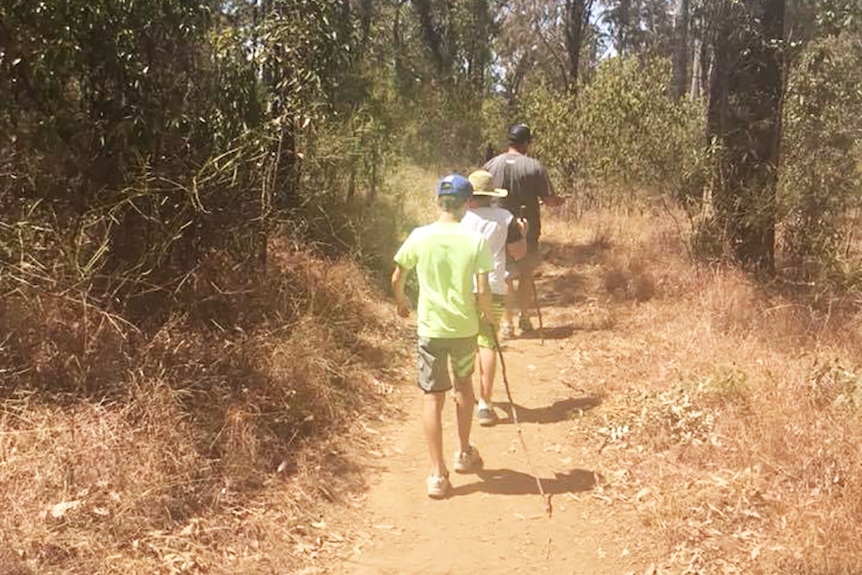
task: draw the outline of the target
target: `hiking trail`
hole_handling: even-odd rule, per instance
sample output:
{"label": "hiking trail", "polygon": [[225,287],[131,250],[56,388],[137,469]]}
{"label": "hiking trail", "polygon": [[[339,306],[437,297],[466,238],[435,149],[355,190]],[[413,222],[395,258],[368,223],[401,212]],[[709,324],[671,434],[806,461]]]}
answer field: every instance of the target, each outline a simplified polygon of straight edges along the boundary
{"label": "hiking trail", "polygon": [[[397,383],[399,401],[404,402],[404,417],[379,426],[380,454],[360,516],[358,540],[352,549],[343,549],[342,563],[331,572],[361,575],[430,575],[482,573],[623,574],[643,572],[647,566],[637,552],[639,524],[631,510],[614,507],[612,501],[601,494],[600,450],[584,441],[578,432],[578,419],[602,406],[600,400],[579,389],[579,375],[568,360],[610,330],[600,327],[585,328],[575,315],[588,301],[577,257],[571,257],[572,244],[550,243],[537,285],[544,318],[544,345],[536,334],[502,342],[509,382],[526,444],[545,491],[551,498],[553,514],[549,520],[509,410],[499,364],[493,397],[501,421],[494,427],[480,427],[474,418],[472,440],[484,459],[484,470],[476,475],[450,474],[454,490],[448,499],[435,502],[424,493],[429,464],[419,416],[422,401],[411,370],[408,381]],[[453,402],[449,394],[444,412],[444,452],[451,470],[451,460],[457,445]]]}

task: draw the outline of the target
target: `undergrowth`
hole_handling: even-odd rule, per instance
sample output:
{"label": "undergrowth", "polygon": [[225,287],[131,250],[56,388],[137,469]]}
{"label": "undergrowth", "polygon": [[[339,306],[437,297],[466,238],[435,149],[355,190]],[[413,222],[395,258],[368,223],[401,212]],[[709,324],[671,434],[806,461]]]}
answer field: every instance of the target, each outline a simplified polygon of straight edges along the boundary
{"label": "undergrowth", "polygon": [[[765,286],[730,268],[692,264],[687,256],[684,237],[668,214],[596,213],[579,220],[558,220],[550,223],[551,258],[578,266],[591,297],[581,305],[581,315],[611,315],[613,322],[596,327],[590,320],[577,318],[581,330],[614,328],[602,354],[577,354],[570,369],[586,384],[586,393],[603,396],[602,409],[576,422],[589,443],[605,481],[598,486],[603,497],[632,508],[642,524],[643,550],[655,573],[849,574],[857,572],[862,554],[862,506],[861,455],[856,438],[862,418],[862,358],[860,354],[858,293],[834,291],[826,298],[820,284],[807,292],[785,289],[780,282]],[[643,298],[633,279],[649,277],[650,297]],[[557,244],[576,246],[566,253],[556,248]]]}
{"label": "undergrowth", "polygon": [[320,506],[341,502],[363,487],[356,461],[363,444],[360,422],[368,412],[385,413],[383,373],[399,373],[402,328],[380,296],[384,265],[396,245],[402,220],[397,205],[382,197],[373,207],[340,203],[306,204],[269,237],[265,261],[252,264],[225,250],[207,253],[174,291],[148,303],[144,292],[135,310],[155,310],[132,318],[93,291],[93,283],[77,284],[60,275],[31,278],[26,264],[4,265],[1,280],[7,291],[0,304],[0,491],[4,511],[0,517],[0,573],[250,573],[295,570],[331,543],[306,531]]}

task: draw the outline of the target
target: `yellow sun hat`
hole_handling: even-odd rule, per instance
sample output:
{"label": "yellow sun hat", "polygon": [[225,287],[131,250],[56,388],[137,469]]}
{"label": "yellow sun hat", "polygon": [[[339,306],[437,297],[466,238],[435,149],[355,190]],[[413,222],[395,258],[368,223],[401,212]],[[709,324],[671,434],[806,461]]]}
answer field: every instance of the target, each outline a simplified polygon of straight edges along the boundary
{"label": "yellow sun hat", "polygon": [[473,194],[500,198],[508,196],[507,189],[495,188],[493,184],[493,177],[491,173],[485,170],[478,170],[471,173],[467,178],[473,187]]}

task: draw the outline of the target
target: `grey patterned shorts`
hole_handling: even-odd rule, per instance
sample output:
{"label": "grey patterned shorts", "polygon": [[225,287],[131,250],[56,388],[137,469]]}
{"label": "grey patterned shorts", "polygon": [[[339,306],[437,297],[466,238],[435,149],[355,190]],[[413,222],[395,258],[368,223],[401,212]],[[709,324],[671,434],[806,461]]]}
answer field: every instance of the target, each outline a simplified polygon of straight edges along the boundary
{"label": "grey patterned shorts", "polygon": [[471,377],[474,371],[477,342],[476,336],[462,338],[432,338],[420,337],[418,341],[417,365],[418,369],[418,386],[427,393],[448,391],[452,387],[449,371],[449,363],[451,358],[452,369],[456,377],[462,379]]}

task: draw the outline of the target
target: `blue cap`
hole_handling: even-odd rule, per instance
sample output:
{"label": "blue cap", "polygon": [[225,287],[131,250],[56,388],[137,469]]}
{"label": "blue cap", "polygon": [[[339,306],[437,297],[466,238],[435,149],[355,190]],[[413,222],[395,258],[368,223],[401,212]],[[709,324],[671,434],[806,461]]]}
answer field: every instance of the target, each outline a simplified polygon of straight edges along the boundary
{"label": "blue cap", "polygon": [[469,199],[473,194],[473,189],[472,185],[467,178],[457,174],[453,174],[444,177],[438,182],[437,189],[437,196],[453,196],[460,197],[464,199]]}

